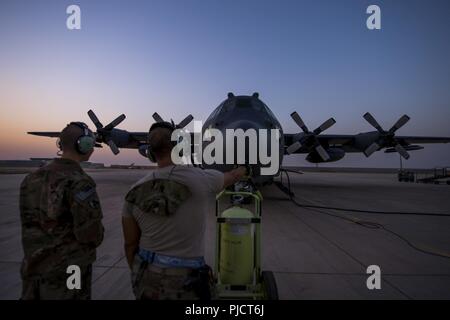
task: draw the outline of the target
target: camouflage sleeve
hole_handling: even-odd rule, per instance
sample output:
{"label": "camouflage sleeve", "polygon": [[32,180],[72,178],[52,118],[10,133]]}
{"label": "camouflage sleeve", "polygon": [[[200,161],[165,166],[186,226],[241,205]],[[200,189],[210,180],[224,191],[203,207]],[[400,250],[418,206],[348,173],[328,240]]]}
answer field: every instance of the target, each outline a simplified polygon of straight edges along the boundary
{"label": "camouflage sleeve", "polygon": [[103,216],[101,207],[97,193],[95,184],[91,181],[83,180],[75,183],[71,191],[70,202],[71,212],[73,217],[74,227],[74,233],[78,241],[81,243],[91,244],[97,247],[101,244],[104,234],[104,228],[101,221]]}

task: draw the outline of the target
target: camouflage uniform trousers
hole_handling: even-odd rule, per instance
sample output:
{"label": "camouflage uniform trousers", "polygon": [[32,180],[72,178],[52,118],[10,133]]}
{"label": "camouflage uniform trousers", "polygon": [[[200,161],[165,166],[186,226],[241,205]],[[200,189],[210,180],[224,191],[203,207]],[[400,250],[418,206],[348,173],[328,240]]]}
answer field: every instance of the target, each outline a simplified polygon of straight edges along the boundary
{"label": "camouflage uniform trousers", "polygon": [[81,289],[67,289],[67,280],[70,274],[66,273],[66,270],[55,270],[45,274],[40,277],[24,278],[22,279],[23,283],[21,300],[91,300],[92,264],[85,266],[80,266],[81,272]]}
{"label": "camouflage uniform trousers", "polygon": [[[137,300],[197,300],[199,299],[193,290],[186,290],[184,287],[186,280],[192,270],[186,269],[180,269],[175,275],[169,272],[165,272],[158,268],[148,264],[141,259],[137,254],[132,265],[131,276],[133,291]],[[174,271],[173,267],[170,271]]]}

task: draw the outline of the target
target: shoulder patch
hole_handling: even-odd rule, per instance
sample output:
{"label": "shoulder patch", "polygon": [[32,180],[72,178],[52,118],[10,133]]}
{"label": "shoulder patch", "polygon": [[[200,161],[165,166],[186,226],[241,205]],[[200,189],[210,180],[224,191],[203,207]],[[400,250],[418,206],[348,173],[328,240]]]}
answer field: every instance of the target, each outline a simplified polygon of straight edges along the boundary
{"label": "shoulder patch", "polygon": [[86,187],[82,189],[82,190],[75,194],[75,200],[79,202],[83,202],[93,195],[96,192],[95,187],[91,186],[86,186]]}
{"label": "shoulder patch", "polygon": [[188,187],[183,184],[171,180],[161,179],[154,179],[146,182],[135,187],[129,191],[126,197],[126,201],[136,206],[144,212],[165,216],[171,215],[175,213],[180,205],[192,195]]}

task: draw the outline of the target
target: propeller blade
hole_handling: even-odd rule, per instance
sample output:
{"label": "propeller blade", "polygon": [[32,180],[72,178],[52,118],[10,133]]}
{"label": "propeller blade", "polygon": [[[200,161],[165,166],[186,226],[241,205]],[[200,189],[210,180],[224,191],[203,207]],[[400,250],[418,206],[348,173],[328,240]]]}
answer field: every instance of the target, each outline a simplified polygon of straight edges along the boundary
{"label": "propeller blade", "polygon": [[403,115],[392,127],[389,131],[390,133],[394,133],[395,132],[400,128],[406,124],[410,119],[410,117],[406,115]]}
{"label": "propeller blade", "polygon": [[160,115],[156,112],[152,115],[152,116],[156,122],[162,122],[164,121]]}
{"label": "propeller blade", "polygon": [[95,114],[92,110],[89,110],[88,113],[88,115],[92,122],[93,122],[97,129],[99,129],[103,128],[103,126],[102,124],[99,120]]}
{"label": "propeller blade", "polygon": [[117,155],[120,151],[116,145],[113,140],[108,140],[107,143],[109,146],[114,155]]}
{"label": "propeller blade", "polygon": [[377,142],[373,142],[369,147],[364,150],[364,153],[366,157],[368,157],[376,151],[379,150],[380,147],[378,143]]}
{"label": "propeller blade", "polygon": [[395,146],[396,151],[404,158],[407,159],[409,159],[410,155],[409,154],[405,149],[405,148],[398,143]]}
{"label": "propeller blade", "polygon": [[363,116],[365,120],[369,123],[381,133],[385,133],[384,132],[382,128],[375,119],[369,112],[368,112],[363,115]]}
{"label": "propeller blade", "polygon": [[193,120],[193,117],[190,113],[186,118],[181,121],[177,126],[179,128],[183,128],[187,125]]}
{"label": "propeller blade", "polygon": [[298,114],[298,113],[294,111],[295,112],[291,113],[291,117],[296,123],[305,133],[309,133],[309,131],[305,124],[301,118]]}
{"label": "propeller blade", "polygon": [[303,146],[302,145],[298,140],[297,142],[296,142],[289,146],[286,150],[288,154],[290,154],[294,153]]}
{"label": "propeller blade", "polygon": [[126,117],[124,114],[121,114],[120,116],[115,119],[106,126],[103,128],[106,130],[110,130],[112,129],[121,123]]}
{"label": "propeller blade", "polygon": [[316,129],[314,131],[315,134],[317,135],[326,130],[336,123],[335,119],[334,118],[330,118],[321,125]]}
{"label": "propeller blade", "polygon": [[330,157],[326,150],[325,150],[320,144],[316,146],[315,149],[320,156],[324,161],[328,161],[330,158]]}

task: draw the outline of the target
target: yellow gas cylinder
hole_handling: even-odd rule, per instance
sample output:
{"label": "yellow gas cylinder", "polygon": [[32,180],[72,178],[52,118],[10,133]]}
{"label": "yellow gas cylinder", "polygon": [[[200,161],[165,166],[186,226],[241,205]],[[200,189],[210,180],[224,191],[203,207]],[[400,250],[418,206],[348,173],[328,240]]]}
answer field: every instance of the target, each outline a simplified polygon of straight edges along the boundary
{"label": "yellow gas cylinder", "polygon": [[[219,260],[220,280],[223,284],[238,285],[243,285],[252,283],[253,278],[254,258],[254,225],[249,223],[234,223],[226,222],[221,224],[220,228],[220,255]],[[244,208],[235,206],[225,210],[222,214],[222,218],[244,218],[249,219],[254,217],[252,212]]]}

